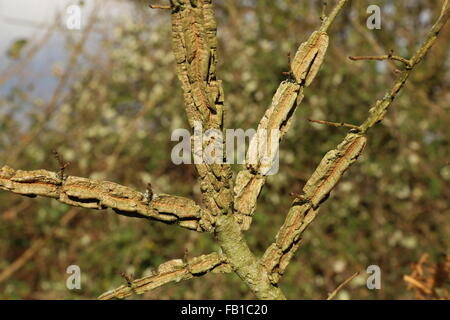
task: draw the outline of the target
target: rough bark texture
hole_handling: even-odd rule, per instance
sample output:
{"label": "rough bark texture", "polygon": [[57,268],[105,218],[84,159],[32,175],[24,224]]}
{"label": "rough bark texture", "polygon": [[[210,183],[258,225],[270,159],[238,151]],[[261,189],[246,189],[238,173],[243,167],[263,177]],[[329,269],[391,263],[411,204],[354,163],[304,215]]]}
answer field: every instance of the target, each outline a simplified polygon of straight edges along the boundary
{"label": "rough bark texture", "polygon": [[[246,168],[238,173],[234,190],[234,208],[241,224],[243,230],[249,229],[254,211],[255,211],[257,199],[265,183],[268,171],[267,168],[261,168],[261,164],[254,161],[250,161],[260,149],[259,145],[272,146],[271,135],[272,130],[278,130],[279,134],[277,138],[282,139],[289,128],[296,110],[304,97],[303,92],[304,88],[310,85],[319,70],[328,46],[328,35],[324,32],[315,31],[307,41],[301,44],[291,65],[292,75],[295,81],[285,81],[280,84],[275,94],[271,105],[259,123],[257,132],[251,141],[247,155],[246,162]],[[277,156],[277,152],[272,152],[271,157]],[[268,134],[260,135],[264,130]],[[263,139],[267,141],[260,141]]]}
{"label": "rough bark texture", "polygon": [[191,230],[204,231],[210,230],[211,226],[209,221],[202,219],[204,210],[191,199],[164,194],[153,195],[152,199],[148,199],[145,194],[128,187],[106,181],[100,181],[84,178],[71,176],[61,179],[57,173],[45,170],[26,171],[18,170],[6,166],[0,169],[0,189],[31,197],[42,196],[52,198],[71,206],[100,210],[110,208],[121,215],[152,219],[167,223],[174,223]]}
{"label": "rough bark texture", "polygon": [[[278,285],[280,279],[300,244],[303,233],[318,214],[320,205],[325,201],[342,176],[357,159],[366,145],[366,132],[383,118],[392,102],[405,83],[412,70],[422,60],[437,38],[440,31],[448,20],[450,12],[446,0],[440,16],[423,43],[411,59],[400,59],[405,62],[405,67],[384,98],[376,102],[370,110],[368,118],[362,125],[353,127],[336,148],[326,153],[303,189],[303,194],[296,197],[274,241],[260,259],[253,254],[243,235],[243,231],[249,228],[257,199],[266,180],[266,170],[261,163],[248,161],[252,150],[265,143],[270,146],[270,134],[262,142],[257,134],[251,141],[246,163],[238,174],[233,188],[232,172],[229,165],[220,162],[196,164],[203,199],[201,206],[186,198],[162,194],[156,195],[138,191],[115,183],[70,176],[44,170],[27,171],[15,170],[6,166],[0,170],[0,189],[31,197],[40,196],[49,197],[72,206],[94,209],[110,208],[119,214],[156,220],[166,223],[176,224],[191,230],[212,232],[223,252],[203,255],[188,261],[177,259],[164,263],[151,275],[134,281],[127,279],[128,284],[103,294],[99,299],[124,298],[134,293],[140,294],[172,281],[186,280],[211,272],[235,272],[247,285],[258,299],[286,299]],[[171,0],[172,34],[173,49],[177,65],[177,73],[183,89],[187,117],[193,129],[199,121],[205,130],[212,129],[223,132],[224,110],[224,92],[216,71],[217,53],[216,24],[211,0]],[[340,0],[328,17],[324,17],[322,24],[299,48],[292,62],[290,79],[281,83],[273,98],[272,103],[259,123],[258,131],[277,129],[280,141],[290,126],[295,112],[303,97],[304,88],[311,85],[321,66],[329,43],[327,30],[347,0]],[[203,140],[200,150],[192,149],[195,157],[199,151],[208,149],[214,142]]]}
{"label": "rough bark texture", "polygon": [[[172,42],[177,65],[177,74],[183,88],[187,117],[193,129],[197,122],[202,123],[203,130],[217,130],[223,134],[224,96],[222,82],[217,77],[216,73],[217,49],[216,24],[211,1],[180,1],[172,1]],[[215,216],[229,212],[232,200],[231,186],[232,182],[232,172],[229,165],[217,163],[209,164],[205,162],[196,165],[199,176],[204,206]],[[212,147],[216,143],[214,139],[203,139],[200,152]],[[199,150],[193,150],[194,158]]]}
{"label": "rough bark texture", "polygon": [[159,266],[157,270],[150,275],[142,278],[131,281],[127,284],[102,294],[99,298],[100,300],[121,299],[128,297],[134,293],[141,294],[147,291],[154,289],[170,282],[178,282],[184,280],[188,280],[194,277],[200,276],[208,272],[219,273],[227,273],[231,272],[230,266],[226,262],[226,258],[223,256],[216,253],[210,253],[212,254],[196,257],[186,262],[181,259],[176,259],[168,261]]}

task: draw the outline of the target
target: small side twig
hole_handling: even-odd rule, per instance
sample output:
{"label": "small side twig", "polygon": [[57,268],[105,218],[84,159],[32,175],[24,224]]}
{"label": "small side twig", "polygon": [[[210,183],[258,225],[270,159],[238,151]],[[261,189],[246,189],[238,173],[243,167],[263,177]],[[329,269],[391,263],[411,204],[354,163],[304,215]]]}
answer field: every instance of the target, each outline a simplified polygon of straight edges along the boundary
{"label": "small side twig", "polygon": [[70,162],[65,162],[60,154],[55,150],[53,150],[53,154],[59,165],[59,177],[61,181],[64,181],[66,177],[65,176],[64,172],[66,168],[70,165]]}
{"label": "small side twig", "polygon": [[342,283],[331,293],[329,295],[327,299],[328,300],[332,300],[343,287],[344,287],[357,276],[361,273],[359,272],[360,271],[356,272],[351,276],[348,278]]}
{"label": "small side twig", "polygon": [[300,198],[304,196],[300,193],[298,192],[291,192],[288,194],[292,197]]}
{"label": "small side twig", "polygon": [[133,283],[134,277],[132,275],[128,275],[124,272],[121,272],[120,275],[126,280],[128,287],[132,288],[133,287]]}
{"label": "small side twig", "polygon": [[186,248],[185,247],[183,258],[183,262],[187,264],[189,256],[189,250]]}
{"label": "small side twig", "polygon": [[345,127],[359,131],[359,126],[346,123],[342,122],[339,123],[327,121],[322,120],[318,120],[308,119],[308,121],[315,123],[327,125],[335,127]]}
{"label": "small side twig", "polygon": [[308,198],[303,194],[296,192],[291,192],[288,194],[292,197],[294,197],[294,203],[298,204],[299,205],[303,204],[311,202],[310,201],[310,199]]}
{"label": "small side twig", "polygon": [[163,5],[155,5],[149,4],[149,7],[152,9],[161,9],[166,10],[171,9],[171,6]]}
{"label": "small side twig", "polygon": [[291,54],[289,51],[287,55],[288,65],[289,71],[285,72],[282,72],[283,75],[287,76],[289,81],[292,81],[294,79],[293,70],[292,72],[291,58]]}
{"label": "small side twig", "polygon": [[145,198],[148,204],[149,203],[153,200],[153,198],[154,193],[153,192],[151,183],[147,183],[147,187],[145,192],[144,195]]}
{"label": "small side twig", "polygon": [[323,1],[322,4],[322,9],[320,17],[320,20],[323,21],[326,17],[327,5],[327,1]]}
{"label": "small side twig", "polygon": [[390,50],[389,54],[385,55],[375,56],[349,56],[349,59],[353,61],[368,60],[376,60],[380,61],[385,60],[392,60],[402,62],[406,67],[410,68],[411,64],[410,60],[407,59],[393,54],[394,50]]}

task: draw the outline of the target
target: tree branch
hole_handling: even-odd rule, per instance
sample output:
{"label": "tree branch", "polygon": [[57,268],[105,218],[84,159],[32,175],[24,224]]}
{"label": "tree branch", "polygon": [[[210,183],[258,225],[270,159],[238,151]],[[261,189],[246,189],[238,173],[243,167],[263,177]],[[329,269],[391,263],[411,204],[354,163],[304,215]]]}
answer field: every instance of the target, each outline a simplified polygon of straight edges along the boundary
{"label": "tree branch", "polygon": [[231,266],[236,273],[248,286],[258,299],[271,300],[285,300],[286,298],[280,288],[271,282],[267,271],[252,252],[249,247],[238,224],[233,215],[223,215],[218,217],[216,230],[217,239],[223,251],[226,255]]}
{"label": "tree branch", "polygon": [[[187,116],[192,129],[200,122],[205,130],[215,130],[223,134],[224,96],[222,82],[216,75],[217,51],[216,23],[212,6],[211,0],[200,0],[195,2],[185,1],[172,1],[172,35],[173,49],[177,66],[177,74],[183,89]],[[211,164],[207,163],[203,157],[199,161],[195,161],[199,176],[204,206],[214,215],[226,214],[231,209],[232,195],[231,191],[232,173],[230,165],[225,163],[223,154],[220,159],[216,158]],[[223,141],[217,141],[213,139],[202,139],[201,146],[201,152],[221,146],[225,150]],[[193,143],[193,152],[194,158],[198,156]]]}
{"label": "tree branch", "polygon": [[370,113],[369,117],[364,122],[361,126],[361,131],[365,133],[368,130],[383,119],[387,111],[387,109],[395,98],[404,85],[414,67],[424,58],[428,51],[436,41],[439,33],[447,21],[450,15],[450,8],[447,7],[447,1],[445,1],[441,14],[427,35],[425,40],[417,50],[413,57],[409,59],[410,65],[403,70],[390,90],[385,95],[383,99],[379,100],[373,105],[369,111]]}
{"label": "tree branch", "polygon": [[124,285],[103,294],[98,298],[102,300],[117,299],[122,299],[128,297],[134,293],[138,294],[142,294],[149,291],[166,284],[170,282],[178,282],[182,280],[188,280],[205,274],[210,272],[217,273],[227,273],[231,272],[231,267],[227,264],[225,256],[215,253],[199,256],[185,262],[181,259],[176,259],[166,262],[159,266],[155,274],[132,281],[128,285]]}
{"label": "tree branch", "polygon": [[359,130],[359,127],[355,125],[342,122],[333,122],[321,120],[308,119],[309,123],[310,122],[327,125],[335,127],[345,127],[347,128]]}
{"label": "tree branch", "polygon": [[16,170],[4,165],[0,170],[0,189],[31,197],[40,196],[52,198],[58,201],[72,206],[93,209],[102,209],[111,208],[117,213],[123,215],[142,218],[148,218],[170,224],[177,224],[185,228],[198,231],[212,231],[211,221],[207,212],[203,210],[192,200],[186,198],[164,194],[154,195],[152,199],[147,199],[144,194],[131,188],[107,181],[101,181],[72,176],[62,180],[57,173],[45,170],[26,171]]}
{"label": "tree branch", "polygon": [[346,4],[347,0],[339,0],[339,1],[335,6],[329,15],[324,19],[320,29],[321,32],[327,32],[327,31],[345,4]]}
{"label": "tree branch", "polygon": [[391,55],[393,54],[387,54],[389,55],[373,56],[349,56],[349,59],[354,61],[365,60],[376,60],[380,61],[385,60],[392,60],[401,62],[406,65],[404,66],[410,67],[410,62],[409,60],[399,56]]}
{"label": "tree branch", "polygon": [[280,141],[289,128],[296,109],[304,97],[303,89],[311,84],[320,68],[327,49],[329,40],[326,31],[344,5],[348,0],[339,0],[329,17],[325,17],[318,31],[313,32],[307,41],[301,44],[291,64],[291,68],[295,81],[283,81],[279,86],[273,98],[271,106],[265,113],[258,126],[257,132],[251,141],[247,154],[245,168],[238,173],[234,189],[234,205],[238,220],[242,225],[242,230],[247,230],[251,223],[253,214],[256,208],[257,199],[266,180],[265,168],[260,164],[250,160],[257,158],[254,153],[259,151],[259,146],[265,146],[264,155],[269,154],[271,161],[278,153],[269,150],[275,141],[271,141],[271,130],[278,130]]}
{"label": "tree branch", "polygon": [[442,12],[423,43],[410,60],[410,67],[406,67],[382,100],[377,101],[374,106],[370,109],[368,117],[358,130],[352,130],[347,134],[342,143],[338,145],[336,149],[328,151],[313,174],[307,182],[303,190],[304,195],[295,199],[284,223],[276,237],[276,241],[268,247],[262,258],[261,262],[269,272],[272,282],[277,283],[298,247],[303,233],[306,229],[317,216],[320,204],[325,201],[346,170],[355,162],[363,150],[366,143],[365,133],[374,125],[382,120],[388,108],[392,103],[394,99],[403,86],[412,70],[422,59],[435,42],[440,31],[448,20],[450,13],[445,1]]}

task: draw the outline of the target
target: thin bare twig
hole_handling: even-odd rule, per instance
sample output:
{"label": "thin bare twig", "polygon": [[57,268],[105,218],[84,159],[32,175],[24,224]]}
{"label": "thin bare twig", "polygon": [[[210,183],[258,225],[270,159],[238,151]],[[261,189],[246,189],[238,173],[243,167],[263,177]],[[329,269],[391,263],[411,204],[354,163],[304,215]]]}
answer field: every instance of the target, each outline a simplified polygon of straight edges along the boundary
{"label": "thin bare twig", "polygon": [[155,5],[149,4],[149,7],[152,9],[160,9],[167,10],[171,9],[171,6],[163,5]]}
{"label": "thin bare twig", "polygon": [[342,289],[357,276],[361,273],[359,272],[360,271],[356,272],[351,276],[348,278],[342,283],[331,293],[329,295],[327,299],[328,300],[332,300],[338,293],[341,289]]}
{"label": "thin bare twig", "polygon": [[322,7],[321,11],[320,20],[322,21],[326,18],[327,2],[328,1],[323,1],[322,3]]}
{"label": "thin bare twig", "polygon": [[[409,67],[405,69],[383,99],[374,104],[367,119],[357,132],[350,131],[340,144],[326,154],[303,189],[304,201],[294,202],[274,242],[266,251],[262,259],[257,259],[244,239],[241,228],[232,213],[237,212],[232,199],[232,172],[229,166],[198,165],[205,210],[190,199],[158,194],[149,201],[145,194],[111,182],[75,177],[69,177],[61,182],[56,173],[44,170],[28,171],[17,171],[8,167],[0,168],[0,189],[28,196],[46,196],[70,205],[94,209],[113,208],[117,213],[129,216],[146,217],[170,223],[177,223],[186,228],[202,231],[214,231],[223,253],[206,255],[186,261],[179,259],[169,261],[160,266],[156,274],[136,280],[126,277],[127,284],[104,294],[99,298],[123,298],[133,293],[142,293],[169,282],[185,280],[211,272],[235,272],[260,299],[285,299],[284,294],[278,286],[278,281],[298,248],[304,231],[317,216],[320,205],[325,201],[344,173],[357,159],[364,149],[367,139],[364,134],[373,126],[382,120],[388,108],[406,81],[411,71],[421,60],[432,46],[449,15],[448,9],[443,9],[442,13],[424,43],[409,61]],[[180,2],[173,4],[172,17],[174,51],[177,63],[177,71],[185,92],[186,111],[191,125],[196,121],[202,121],[205,127],[223,130],[223,115],[224,107],[222,83],[217,79],[215,66],[217,42],[214,15],[211,0],[201,0],[197,2]],[[291,110],[295,110],[297,98],[303,98],[303,88],[309,86],[319,69],[328,46],[327,29],[347,0],[340,0],[329,16],[325,18],[320,29],[312,34],[308,41],[301,45],[292,67],[296,82],[282,82],[275,96],[273,108],[261,122],[263,126],[269,127],[266,121],[276,107],[287,114],[271,118],[280,130],[287,130]],[[339,290],[354,278],[356,274],[338,287],[328,298],[334,297]],[[209,213],[214,216],[211,222]]]}
{"label": "thin bare twig", "polygon": [[327,125],[335,127],[345,127],[347,128],[359,130],[359,126],[346,123],[342,122],[339,123],[327,121],[322,120],[318,120],[308,119],[309,123],[310,122]]}
{"label": "thin bare twig", "polygon": [[335,6],[330,14],[324,19],[320,29],[321,32],[326,32],[334,21],[336,17],[339,13],[345,4],[346,4],[347,0],[340,0]]}
{"label": "thin bare twig", "polygon": [[366,60],[376,60],[380,61],[385,60],[392,60],[401,62],[406,65],[404,66],[411,67],[411,64],[409,60],[405,58],[398,56],[390,54],[386,55],[376,56],[349,56],[349,59],[353,61]]}
{"label": "thin bare twig", "polygon": [[70,162],[68,162],[64,161],[62,157],[57,151],[58,150],[53,150],[53,154],[59,165],[59,176],[61,180],[65,180],[65,176],[64,172],[67,167],[70,166]]}

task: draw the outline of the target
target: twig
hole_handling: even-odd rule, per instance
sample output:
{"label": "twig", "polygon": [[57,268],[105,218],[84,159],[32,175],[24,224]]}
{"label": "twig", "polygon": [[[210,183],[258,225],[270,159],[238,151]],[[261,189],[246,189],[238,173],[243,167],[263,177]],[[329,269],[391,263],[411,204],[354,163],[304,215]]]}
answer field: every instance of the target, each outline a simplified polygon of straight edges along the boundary
{"label": "twig", "polygon": [[287,76],[290,81],[294,79],[291,63],[291,54],[289,51],[287,55],[288,65],[289,71],[285,72],[282,72],[283,75]]}
{"label": "twig", "polygon": [[65,178],[64,172],[66,168],[70,165],[70,162],[65,162],[60,154],[55,150],[53,150],[53,154],[59,165],[59,176],[62,181],[66,179]]}
{"label": "twig", "polygon": [[195,257],[186,262],[180,259],[176,259],[168,261],[159,266],[157,272],[153,273],[150,275],[139,279],[133,280],[123,273],[120,274],[127,280],[127,285],[123,285],[115,289],[109,291],[101,295],[98,299],[102,300],[117,299],[122,299],[128,297],[133,293],[142,294],[170,282],[178,282],[182,280],[187,280],[210,272],[217,273],[227,273],[231,272],[230,265],[226,262],[226,257],[217,253],[211,253],[211,254]]}
{"label": "twig", "polygon": [[171,9],[171,6],[163,5],[155,5],[149,4],[149,7],[152,9],[161,9],[166,10]]}
{"label": "twig", "polygon": [[343,288],[351,281],[357,276],[361,273],[359,272],[360,271],[356,272],[351,276],[348,278],[342,283],[331,293],[329,295],[327,299],[328,300],[332,300],[342,288]]}
{"label": "twig", "polygon": [[327,121],[322,120],[318,120],[308,119],[309,123],[310,122],[327,125],[335,127],[345,127],[347,128],[359,130],[359,126],[346,123],[342,122],[339,123]]}
{"label": "twig", "polygon": [[322,9],[321,13],[320,18],[321,21],[325,20],[326,16],[327,5],[327,1],[323,1],[322,4]]}
{"label": "twig", "polygon": [[399,56],[393,55],[392,52],[387,55],[375,56],[349,56],[349,59],[353,61],[366,60],[376,60],[380,61],[385,60],[393,60],[401,62],[407,66],[407,67],[411,67],[411,62],[407,59]]}
{"label": "twig", "polygon": [[321,32],[326,32],[330,26],[334,21],[336,17],[348,0],[340,0],[335,6],[332,11],[323,21],[322,25],[320,29]]}
{"label": "twig", "polygon": [[450,16],[450,10],[446,9],[436,21],[422,44],[410,60],[411,67],[404,70],[381,100],[376,101],[372,107],[367,118],[357,134],[350,132],[336,149],[328,151],[313,174],[308,180],[303,190],[305,194],[311,201],[303,204],[294,203],[291,207],[286,218],[273,243],[268,247],[261,260],[274,282],[278,281],[298,247],[303,233],[318,215],[320,205],[325,201],[344,173],[357,159],[363,150],[367,139],[364,134],[372,127],[383,119],[388,109],[403,86],[414,68],[423,58],[436,41],[438,35]]}
{"label": "twig", "polygon": [[449,18],[450,14],[450,10],[448,9],[443,10],[436,22],[429,31],[425,40],[409,61],[409,67],[403,70],[391,88],[382,99],[377,101],[370,110],[370,115],[361,126],[361,131],[364,133],[383,119],[389,106],[390,106],[398,93],[403,87],[413,69],[425,56],[437,39],[439,33]]}
{"label": "twig", "polygon": [[133,286],[133,277],[134,279],[133,275],[128,275],[124,272],[121,272],[120,274],[126,281],[129,288],[130,286],[131,290]]}
{"label": "twig", "polygon": [[[450,122],[450,117],[448,113],[438,104],[434,102],[425,94],[423,90],[419,90],[419,88],[413,83],[409,83],[408,89],[408,93],[412,94],[418,97],[424,104],[428,106],[435,115],[445,119]],[[355,29],[368,43],[373,50],[379,55],[384,55],[385,50],[378,41],[373,35],[372,33],[368,33],[366,28],[363,27],[355,18],[351,18],[352,25]],[[400,71],[396,68],[395,64],[388,64],[388,66],[392,72],[396,75],[398,75]],[[442,7],[446,9],[446,6]]]}

